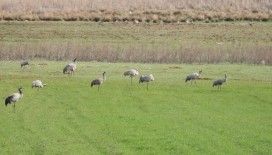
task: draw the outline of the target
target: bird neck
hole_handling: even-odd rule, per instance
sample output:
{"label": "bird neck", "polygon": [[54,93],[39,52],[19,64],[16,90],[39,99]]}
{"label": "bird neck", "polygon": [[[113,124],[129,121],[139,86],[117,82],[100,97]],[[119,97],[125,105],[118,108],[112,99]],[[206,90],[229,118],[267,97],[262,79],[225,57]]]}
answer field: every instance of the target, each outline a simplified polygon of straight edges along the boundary
{"label": "bird neck", "polygon": [[20,89],[19,88],[19,93],[22,94],[23,94],[22,90]]}

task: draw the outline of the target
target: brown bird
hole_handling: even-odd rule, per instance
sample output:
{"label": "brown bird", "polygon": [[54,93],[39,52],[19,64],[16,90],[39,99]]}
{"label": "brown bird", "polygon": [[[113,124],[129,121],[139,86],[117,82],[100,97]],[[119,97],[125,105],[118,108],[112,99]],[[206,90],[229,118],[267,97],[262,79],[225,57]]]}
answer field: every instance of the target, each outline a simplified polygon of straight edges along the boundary
{"label": "brown bird", "polygon": [[91,81],[91,87],[95,86],[96,85],[98,86],[98,90],[99,92],[100,85],[103,84],[103,83],[106,79],[106,75],[105,77],[106,72],[103,72],[102,74],[102,78],[98,78]]}

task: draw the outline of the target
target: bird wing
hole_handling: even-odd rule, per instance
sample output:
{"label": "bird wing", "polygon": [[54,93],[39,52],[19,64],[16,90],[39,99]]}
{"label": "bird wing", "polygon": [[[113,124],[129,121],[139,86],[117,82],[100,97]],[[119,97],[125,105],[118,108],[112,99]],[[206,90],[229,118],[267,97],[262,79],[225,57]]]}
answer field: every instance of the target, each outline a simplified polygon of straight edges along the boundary
{"label": "bird wing", "polygon": [[150,81],[154,81],[154,77],[153,74],[150,74],[149,77]]}
{"label": "bird wing", "polygon": [[5,100],[5,105],[7,106],[8,103],[9,105],[12,101],[12,97],[14,96],[10,95],[12,96],[8,96]]}
{"label": "bird wing", "polygon": [[67,65],[66,65],[63,70],[63,73],[68,73],[66,72],[71,71],[71,66]]}
{"label": "bird wing", "polygon": [[192,80],[194,77],[195,76],[191,74],[186,77],[186,81]]}
{"label": "bird wing", "polygon": [[150,82],[151,78],[150,77],[146,75],[142,75],[140,78],[139,82],[143,82],[141,83],[146,82]]}
{"label": "bird wing", "polygon": [[197,78],[198,77],[200,76],[199,73],[195,72],[196,73],[192,73],[191,75]]}
{"label": "bird wing", "polygon": [[96,79],[91,82],[91,86],[97,85],[101,84],[101,80],[100,79]]}
{"label": "bird wing", "polygon": [[11,101],[14,102],[15,102],[21,98],[21,95],[18,93],[13,93],[11,96]]}
{"label": "bird wing", "polygon": [[124,76],[128,76],[130,73],[130,71],[125,71],[124,74]]}
{"label": "bird wing", "polygon": [[222,80],[220,79],[218,79],[213,82],[214,85],[221,84],[222,84]]}
{"label": "bird wing", "polygon": [[42,81],[40,80],[35,80],[35,82],[34,80],[32,84],[35,86],[43,86]]}

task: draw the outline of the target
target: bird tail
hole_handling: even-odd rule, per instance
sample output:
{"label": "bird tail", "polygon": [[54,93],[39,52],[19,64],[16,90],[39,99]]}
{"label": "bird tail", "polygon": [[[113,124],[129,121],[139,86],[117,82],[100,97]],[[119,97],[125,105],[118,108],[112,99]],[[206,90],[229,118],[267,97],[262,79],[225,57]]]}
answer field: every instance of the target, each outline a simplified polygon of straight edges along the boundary
{"label": "bird tail", "polygon": [[95,83],[91,82],[91,87],[95,86],[94,85],[94,84]]}
{"label": "bird tail", "polygon": [[186,77],[185,82],[189,81],[189,79],[190,78]]}
{"label": "bird tail", "polygon": [[70,68],[69,67],[71,66],[67,65],[66,65],[63,70],[63,74],[67,73],[68,72]]}
{"label": "bird tail", "polygon": [[10,96],[6,98],[5,101],[5,106],[6,106],[11,103],[11,100],[12,96]]}

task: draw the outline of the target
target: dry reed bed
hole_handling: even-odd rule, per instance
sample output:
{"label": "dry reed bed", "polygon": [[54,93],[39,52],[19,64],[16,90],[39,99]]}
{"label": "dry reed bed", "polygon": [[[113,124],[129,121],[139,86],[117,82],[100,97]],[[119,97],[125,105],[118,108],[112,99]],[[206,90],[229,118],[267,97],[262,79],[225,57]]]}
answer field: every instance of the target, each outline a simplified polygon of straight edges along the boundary
{"label": "dry reed bed", "polygon": [[77,57],[79,60],[86,61],[119,62],[129,62],[152,63],[226,63],[224,62],[235,63],[264,64],[271,65],[272,63],[272,46],[265,47],[261,47],[247,48],[247,47],[227,49],[213,48],[208,48],[204,49],[198,48],[189,48],[171,49],[167,47],[160,47],[148,49],[143,46],[131,47],[122,49],[113,47],[109,45],[98,46],[90,45],[83,45],[70,43],[54,44],[50,43],[46,44],[37,44],[33,45],[25,44],[19,44],[10,46],[5,44],[1,44],[0,55],[1,60],[11,60],[34,59],[61,60],[65,60],[70,59]]}
{"label": "dry reed bed", "polygon": [[272,19],[272,4],[271,0],[238,0],[240,1],[232,0],[186,0],[182,1],[176,0],[120,0],[116,1],[110,0],[61,0],[57,1],[53,0],[42,1],[34,0],[0,0],[0,20],[37,20],[58,21],[62,20],[69,21],[76,21],[80,20],[89,21],[100,21],[104,22],[121,21],[148,22],[165,22],[167,23],[202,20],[206,21],[235,20],[259,20],[266,21]]}

